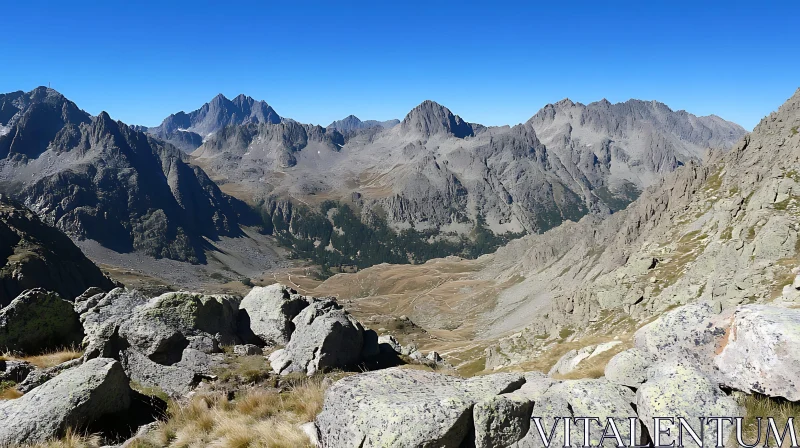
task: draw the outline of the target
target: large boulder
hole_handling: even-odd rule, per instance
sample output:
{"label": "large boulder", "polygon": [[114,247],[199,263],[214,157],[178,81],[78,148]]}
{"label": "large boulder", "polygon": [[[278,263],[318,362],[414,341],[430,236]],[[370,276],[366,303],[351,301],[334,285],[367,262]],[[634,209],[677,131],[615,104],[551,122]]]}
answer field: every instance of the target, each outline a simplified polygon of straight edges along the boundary
{"label": "large boulder", "polygon": [[364,344],[364,330],[360,323],[332,299],[313,303],[304,309],[293,321],[295,328],[290,340],[283,351],[272,362],[272,366],[276,373],[283,374],[295,372],[303,372],[311,375],[316,372],[355,365],[362,360],[362,351]]}
{"label": "large boulder", "polygon": [[726,334],[726,343],[714,360],[723,375],[723,383],[732,388],[748,392],[754,392],[775,397],[783,397],[791,401],[800,401],[800,310],[762,305],[745,305],[737,308],[733,314],[732,323]]}
{"label": "large boulder", "polygon": [[495,374],[466,380],[436,373],[402,368],[390,368],[347,377],[332,385],[326,393],[324,406],[316,421],[322,445],[329,448],[348,447],[458,447],[467,439],[472,429],[472,410],[475,404],[491,397],[518,389],[525,381],[519,374]]}
{"label": "large boulder", "polygon": [[634,344],[636,348],[660,361],[678,362],[696,366],[708,376],[714,378],[718,374],[713,361],[716,352],[722,347],[727,328],[730,324],[731,311],[716,313],[714,305],[707,303],[696,303],[682,306],[663,315],[656,320],[640,328],[634,335]]}
{"label": "large boulder", "polygon": [[131,394],[127,378],[120,364],[112,359],[98,358],[89,361],[78,367],[68,370],[18,399],[0,403],[0,445],[4,446],[40,442],[63,435],[67,428],[80,429],[106,415],[124,411],[131,405]]}
{"label": "large boulder", "polygon": [[647,377],[647,369],[655,360],[654,356],[637,348],[633,348],[619,353],[610,359],[605,368],[605,375],[606,379],[617,384],[635,388],[646,381]]}
{"label": "large boulder", "polygon": [[292,321],[299,313],[309,305],[310,299],[300,295],[294,290],[279,284],[264,287],[255,287],[245,296],[240,305],[240,323],[243,328],[249,327],[250,330],[260,343],[270,345],[284,345],[288,343],[295,327]]}
{"label": "large boulder", "polygon": [[239,299],[233,296],[221,295],[207,295],[183,292],[167,293],[149,300],[145,298],[138,292],[119,288],[107,294],[85,294],[76,301],[76,309],[81,310],[81,319],[87,329],[85,358],[112,357],[120,361],[131,379],[145,386],[159,388],[171,396],[181,396],[192,390],[203,378],[210,377],[211,372],[222,360],[220,345],[238,344],[237,316]]}
{"label": "large boulder", "polygon": [[532,409],[534,405],[556,381],[538,372],[529,372],[524,374],[525,382],[519,389],[510,392],[492,396],[475,404],[473,411],[473,419],[475,440],[474,444],[476,448],[508,447],[523,439],[530,429]]}
{"label": "large boulder", "polygon": [[[639,418],[652,427],[653,417],[685,417],[699,435],[700,429],[697,422],[699,417],[736,417],[744,415],[744,411],[732,397],[726,395],[715,382],[706,377],[703,372],[691,365],[666,362],[652,367],[648,372],[647,381],[637,390],[636,401]],[[716,446],[716,425],[706,425],[704,433],[704,446]],[[668,445],[673,441],[677,441],[678,431],[677,427],[671,427],[670,436],[665,435],[660,438],[662,445]],[[684,445],[696,446],[688,435],[684,439]],[[723,437],[726,442],[732,434],[728,431]]]}
{"label": "large boulder", "polygon": [[[603,424],[611,417],[624,421],[637,415],[634,408],[635,396],[631,390],[603,379],[593,379],[591,380],[576,380],[560,382],[549,387],[534,403],[531,416],[541,418],[541,422],[546,434],[557,422],[556,418],[573,417],[598,417]],[[515,446],[520,448],[539,447],[543,444],[538,431],[531,429]],[[583,429],[582,424],[571,433],[571,442],[569,446],[579,447],[583,446]],[[604,428],[592,424],[589,439],[593,447],[598,445]],[[565,447],[564,432],[560,428],[554,434],[551,446]],[[618,429],[623,441],[628,442],[631,436],[629,425],[619,425]],[[607,439],[602,446],[613,446],[616,445]]]}
{"label": "large boulder", "polygon": [[83,343],[87,358],[102,357],[117,357],[121,347],[118,340],[118,330],[120,326],[131,318],[137,308],[146,304],[150,300],[139,291],[125,288],[116,288],[108,293],[104,293],[95,289],[88,290],[75,300],[75,309],[80,315],[80,320],[86,334]]}
{"label": "large boulder", "polygon": [[32,354],[52,349],[70,346],[79,344],[83,337],[83,333],[79,318],[71,303],[63,299],[56,293],[37,288],[23,292],[8,305],[0,311],[0,350],[5,350]]}

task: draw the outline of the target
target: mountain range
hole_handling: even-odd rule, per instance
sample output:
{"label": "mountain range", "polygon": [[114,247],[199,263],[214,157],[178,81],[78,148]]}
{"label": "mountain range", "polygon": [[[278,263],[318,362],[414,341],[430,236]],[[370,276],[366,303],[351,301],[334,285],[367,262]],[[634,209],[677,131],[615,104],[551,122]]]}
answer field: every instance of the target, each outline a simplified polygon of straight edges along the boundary
{"label": "mountain range", "polygon": [[[25,204],[47,221],[78,239],[91,239],[117,252],[137,252],[156,257],[203,264],[209,242],[224,236],[242,235],[241,220],[254,224],[250,207],[260,208],[267,231],[283,231],[296,249],[313,243],[314,253],[339,253],[337,260],[365,263],[352,259],[362,248],[336,247],[332,218],[321,215],[320,206],[353,212],[364,228],[384,225],[396,233],[411,229],[424,234],[414,245],[440,244],[438,249],[417,249],[428,256],[407,256],[412,262],[463,250],[463,245],[444,243],[458,238],[474,239],[485,228],[490,234],[511,236],[547,231],[567,220],[577,221],[587,214],[602,216],[623,209],[640,191],[683,164],[699,162],[710,148],[727,149],[746,132],[741,127],[715,116],[701,117],[670,109],[661,103],[633,100],[617,104],[602,101],[585,105],[567,100],[546,106],[526,122],[515,126],[490,127],[468,122],[434,101],[424,101],[399,122],[363,121],[351,115],[324,128],[281,117],[267,103],[242,95],[230,100],[221,95],[192,112],[169,115],[158,128],[133,127],[111,119],[105,111],[93,117],[54,90],[42,87],[32,91],[0,95],[0,188]],[[468,250],[475,255],[495,248],[503,239]],[[402,259],[408,247],[388,247],[392,260]],[[320,216],[326,230],[316,233]],[[357,237],[345,244],[359,244]]]}
{"label": "mountain range", "polygon": [[205,238],[214,239],[221,235],[236,235],[240,233],[237,213],[234,209],[239,202],[222,193],[201,169],[188,163],[188,157],[172,145],[112,119],[104,112],[92,117],[55,90],[41,87],[27,93],[19,92],[0,96],[1,124],[5,130],[0,137],[0,185],[4,191],[24,203],[47,222],[79,239],[89,238],[119,252],[139,251],[148,255],[192,262],[203,262]]}

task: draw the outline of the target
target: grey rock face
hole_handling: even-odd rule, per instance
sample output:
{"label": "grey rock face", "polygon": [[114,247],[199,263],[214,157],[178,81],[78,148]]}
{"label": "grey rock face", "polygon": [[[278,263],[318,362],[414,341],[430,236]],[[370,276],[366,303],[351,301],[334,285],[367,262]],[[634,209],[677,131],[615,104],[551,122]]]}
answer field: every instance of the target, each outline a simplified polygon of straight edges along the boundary
{"label": "grey rock face", "polygon": [[[238,215],[233,208],[242,205],[222,193],[200,168],[188,164],[186,156],[174,147],[113,120],[104,112],[93,118],[53,90],[40,88],[25,95],[26,100],[9,122],[13,132],[0,137],[0,183],[19,185],[12,193],[47,222],[79,239],[90,238],[117,252],[139,251],[158,258],[169,258],[197,263],[204,261],[203,237],[239,236]],[[19,134],[35,136],[30,139],[15,138]],[[37,132],[44,127],[53,132]]]}
{"label": "grey rock face", "polygon": [[[295,327],[292,321],[309,303],[307,299],[291,289],[279,284],[275,284],[265,287],[255,287],[245,296],[240,305],[243,320],[249,321],[249,327],[262,344],[273,345],[284,345],[288,343]],[[247,325],[247,321],[242,324]]]}
{"label": "grey rock face", "polygon": [[108,290],[114,287],[113,282],[102,274],[99,268],[90,261],[70,239],[59,230],[44,223],[32,212],[20,203],[11,200],[0,194],[0,258],[7,261],[0,268],[0,307],[7,305],[26,289],[41,288],[58,293],[70,301],[88,288],[93,286]]}
{"label": "grey rock face", "polygon": [[327,391],[324,406],[316,421],[320,434],[322,445],[326,447],[401,447],[410,446],[433,447],[457,447],[464,441],[470,430],[471,411],[475,403],[517,388],[524,382],[520,376],[505,374],[492,375],[465,380],[434,373],[407,369],[391,368],[348,377],[335,383]]}
{"label": "grey rock face", "polygon": [[[652,428],[653,417],[670,416],[682,416],[695,427],[699,417],[727,417],[744,415],[744,409],[739,406],[733,398],[725,395],[716,384],[707,378],[700,370],[688,365],[669,363],[655,365],[649,372],[647,381],[638,390],[636,394],[637,409],[641,420]],[[704,436],[704,446],[716,446],[716,427],[707,425]],[[662,444],[670,444],[673,440],[677,441],[677,427],[671,431],[671,436],[661,436]],[[688,446],[696,446],[690,437],[684,436],[684,443]],[[726,443],[731,435],[730,431],[723,436]],[[695,430],[699,433],[699,428]]]}
{"label": "grey rock face", "polygon": [[475,404],[473,411],[473,416],[475,439],[475,447],[482,447],[513,446],[527,435],[531,429],[531,419],[533,406],[556,381],[552,380],[537,372],[528,372],[524,374],[525,382],[519,389],[488,398]]}
{"label": "grey rock face", "polygon": [[0,347],[6,350],[26,353],[37,354],[45,350],[79,344],[83,337],[83,333],[78,316],[75,312],[71,303],[62,299],[58,294],[40,289],[34,289],[25,292],[15,299],[7,306],[0,310]]}
{"label": "grey rock face", "polygon": [[293,321],[295,330],[281,357],[272,363],[273,369],[278,373],[304,372],[310,375],[318,371],[325,371],[331,368],[356,365],[362,358],[362,351],[364,343],[364,330],[360,323],[334,301],[326,300],[313,303],[304,309]]}
{"label": "grey rock face", "polygon": [[0,403],[0,441],[1,445],[43,442],[47,439],[60,436],[68,427],[77,428],[82,427],[103,416],[126,410],[130,405],[130,391],[125,373],[119,363],[111,359],[97,358],[62,374],[18,399]]}
{"label": "grey rock face", "polygon": [[636,348],[633,348],[622,352],[611,358],[605,368],[605,378],[614,383],[630,387],[638,388],[640,384],[644,383],[647,378],[647,370],[654,361],[655,357],[648,353]]}
{"label": "grey rock face", "polygon": [[641,328],[635,333],[634,342],[637,348],[659,360],[685,363],[696,366],[707,375],[714,377],[713,357],[716,351],[722,342],[729,322],[729,314],[718,315],[709,303],[696,303],[680,307],[663,315],[653,322]]}
{"label": "grey rock face", "polygon": [[[632,405],[636,402],[634,394],[630,389],[610,382],[603,379],[597,380],[578,380],[561,382],[551,386],[535,401],[532,412],[532,416],[541,417],[542,428],[552,428],[556,421],[556,417],[597,417],[603,422],[610,417],[621,419],[637,416]],[[541,446],[540,437],[537,430],[532,430],[514,446],[523,447]],[[589,439],[594,447],[599,445],[602,429],[595,426],[591,432]],[[621,425],[617,428],[623,441],[630,441],[630,427]],[[563,431],[557,431],[552,442],[552,446],[565,446]],[[576,447],[583,446],[583,433],[581,428],[579,441],[573,436],[570,445]],[[615,446],[610,441],[606,440],[603,446]]]}
{"label": "grey rock face", "polygon": [[748,392],[755,392],[774,397],[783,397],[791,401],[800,401],[800,356],[797,349],[800,345],[800,310],[762,305],[745,305],[737,308],[733,315],[731,326],[726,333],[727,340],[718,355],[714,358],[714,362],[724,377],[723,381],[729,387]]}
{"label": "grey rock face", "polygon": [[83,311],[81,318],[87,330],[85,357],[108,356],[118,359],[131,379],[145,386],[156,387],[173,396],[182,396],[189,392],[205,377],[209,376],[212,368],[220,360],[214,354],[221,352],[220,344],[238,344],[238,298],[224,295],[206,295],[186,292],[168,293],[148,300],[138,292],[119,288],[108,294],[89,297],[76,303],[76,307]]}
{"label": "grey rock face", "polygon": [[0,382],[7,381],[11,381],[15,383],[19,383],[25,380],[25,379],[31,372],[35,370],[35,367],[29,363],[24,361],[16,361],[10,360],[4,361],[0,360]]}

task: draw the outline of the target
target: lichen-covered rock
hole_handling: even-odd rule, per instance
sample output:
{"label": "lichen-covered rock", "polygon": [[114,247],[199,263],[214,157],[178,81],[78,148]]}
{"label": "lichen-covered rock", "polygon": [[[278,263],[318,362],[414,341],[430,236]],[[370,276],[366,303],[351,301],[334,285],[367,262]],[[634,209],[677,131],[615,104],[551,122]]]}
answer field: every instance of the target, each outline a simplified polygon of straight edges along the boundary
{"label": "lichen-covered rock", "polygon": [[737,308],[734,314],[725,345],[713,361],[722,374],[724,384],[735,389],[777,397],[783,397],[791,401],[800,401],[800,310],[762,305],[745,305]]}
{"label": "lichen-covered rock", "polygon": [[80,358],[67,361],[58,365],[41,369],[35,369],[28,373],[24,380],[18,384],[16,388],[19,392],[26,393],[43,384],[65,371],[81,365],[82,361]]}
{"label": "lichen-covered rock", "polygon": [[[648,380],[637,390],[636,397],[637,410],[642,421],[652,425],[653,417],[679,416],[696,425],[699,417],[736,417],[744,415],[744,409],[739,406],[733,398],[724,394],[717,385],[694,366],[668,362],[653,366],[648,372]],[[705,446],[716,446],[716,427],[706,425],[704,437]],[[670,436],[662,436],[661,443],[668,445],[673,440],[677,441],[678,430],[673,429]],[[684,439],[684,445],[696,446],[687,435]],[[726,442],[731,434],[727,432],[724,436]]]}
{"label": "lichen-covered rock", "polygon": [[646,370],[654,361],[654,357],[648,353],[636,348],[633,348],[619,353],[613,357],[611,359],[606,366],[604,374],[607,380],[617,384],[636,388],[647,380],[647,375]]}
{"label": "lichen-covered rock", "polygon": [[131,401],[128,379],[119,363],[111,359],[99,358],[89,361],[78,367],[69,370],[28,393],[21,398],[0,403],[0,446],[41,442],[62,435],[67,428],[81,428],[101,417],[128,409]]}
{"label": "lichen-covered rock", "polygon": [[292,321],[302,310],[308,306],[311,300],[299,294],[294,290],[279,284],[264,287],[255,287],[245,296],[240,305],[240,320],[242,327],[249,327],[251,332],[264,344],[271,345],[284,345],[288,343],[295,327]]}
{"label": "lichen-covered rock", "polygon": [[143,386],[156,388],[161,390],[172,397],[180,397],[185,395],[197,386],[202,379],[201,374],[194,370],[176,365],[163,365],[151,360],[136,350],[126,350],[120,354],[122,365],[132,381],[136,382]]}
{"label": "lichen-covered rock", "polygon": [[639,329],[634,336],[634,345],[644,353],[651,355],[658,361],[670,361],[674,363],[680,362],[698,367],[707,376],[711,377],[715,376],[715,368],[713,364],[714,355],[721,346],[727,329],[730,324],[730,310],[718,314],[713,305],[708,303],[694,303],[680,307],[663,315],[656,320]]}
{"label": "lichen-covered rock", "polygon": [[523,438],[530,431],[531,416],[534,403],[556,382],[538,372],[529,372],[524,374],[525,382],[519,389],[506,393],[490,397],[475,404],[473,411],[473,417],[475,440],[475,446],[479,448],[505,447],[511,446]]}
{"label": "lichen-covered rock", "polygon": [[322,445],[329,448],[348,447],[459,447],[471,431],[471,415],[474,404],[494,396],[517,389],[525,382],[521,376],[512,374],[487,375],[466,380],[431,372],[398,368],[391,368],[347,377],[333,384],[326,393],[324,406],[316,421]]}
{"label": "lichen-covered rock", "polygon": [[77,313],[73,309],[72,303],[62,299],[58,294],[40,289],[32,289],[22,293],[7,306],[0,311],[0,350],[37,354],[45,350],[79,344],[84,335]]}
{"label": "lichen-covered rock", "polygon": [[159,388],[171,396],[181,396],[189,392],[205,377],[210,377],[212,369],[221,362],[221,357],[213,354],[221,353],[220,344],[238,344],[237,326],[238,298],[225,295],[206,295],[186,292],[168,293],[149,300],[136,291],[119,288],[107,294],[82,297],[75,305],[81,312],[81,318],[87,330],[85,358],[102,357],[112,357],[120,361],[130,378],[145,386]]}
{"label": "lichen-covered rock", "polygon": [[360,323],[334,301],[328,300],[313,303],[304,309],[294,320],[295,329],[278,363],[273,360],[273,369],[278,373],[304,372],[310,375],[318,371],[325,371],[333,368],[351,366],[362,360],[363,338],[364,330]]}
{"label": "lichen-covered rock", "polygon": [[[552,385],[535,401],[531,416],[540,417],[543,428],[551,428],[558,417],[597,417],[604,423],[607,418],[625,419],[636,416],[633,406],[635,399],[634,393],[629,389],[602,379],[594,380],[576,380],[560,382]],[[538,447],[543,446],[537,430],[531,430],[514,446],[521,448]],[[590,442],[594,447],[599,444],[603,429],[594,425],[590,433]],[[556,431],[551,446],[564,446],[564,431]],[[620,435],[624,441],[630,441],[630,428],[626,425],[618,425]],[[583,434],[581,426],[580,437],[572,436],[570,446],[578,447],[583,446]],[[612,442],[606,439],[603,446],[615,446]]]}

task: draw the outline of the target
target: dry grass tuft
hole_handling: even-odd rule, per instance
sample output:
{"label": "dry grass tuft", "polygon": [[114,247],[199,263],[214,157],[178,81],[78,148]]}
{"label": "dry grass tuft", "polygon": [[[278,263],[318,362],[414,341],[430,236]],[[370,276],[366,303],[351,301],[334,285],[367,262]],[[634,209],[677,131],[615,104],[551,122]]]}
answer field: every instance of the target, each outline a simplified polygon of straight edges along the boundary
{"label": "dry grass tuft", "polygon": [[82,351],[77,350],[73,348],[65,348],[51,351],[39,355],[31,356],[20,356],[10,353],[5,353],[0,356],[0,361],[7,361],[11,360],[20,361],[26,361],[39,368],[47,368],[56,366],[65,362],[79,358],[83,355]]}
{"label": "dry grass tuft", "polygon": [[170,408],[170,419],[159,426],[156,430],[136,442],[135,447],[170,447],[211,446],[228,448],[261,447],[281,448],[311,446],[307,436],[299,429],[299,425],[313,420],[322,409],[325,387],[321,378],[310,378],[284,392],[271,389],[253,388],[243,392],[235,399],[231,401],[222,393],[199,394],[183,405],[172,404]]}
{"label": "dry grass tuft", "polygon": [[[751,444],[759,437],[758,430],[757,417],[762,417],[760,440],[759,445],[764,445],[766,438],[767,422],[766,417],[773,417],[780,434],[783,430],[788,418],[794,418],[795,424],[795,428],[797,428],[797,422],[800,421],[800,403],[794,403],[786,400],[773,398],[761,395],[745,395],[737,400],[746,410],[746,414],[744,422],[744,442]],[[791,445],[791,439],[787,436],[782,446],[787,447]],[[770,446],[775,446],[775,440],[770,433]]]}
{"label": "dry grass tuft", "polygon": [[102,444],[102,440],[97,435],[86,435],[80,434],[70,429],[68,429],[64,437],[47,441],[42,443],[30,444],[23,445],[17,448],[99,448]]}

